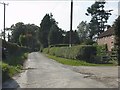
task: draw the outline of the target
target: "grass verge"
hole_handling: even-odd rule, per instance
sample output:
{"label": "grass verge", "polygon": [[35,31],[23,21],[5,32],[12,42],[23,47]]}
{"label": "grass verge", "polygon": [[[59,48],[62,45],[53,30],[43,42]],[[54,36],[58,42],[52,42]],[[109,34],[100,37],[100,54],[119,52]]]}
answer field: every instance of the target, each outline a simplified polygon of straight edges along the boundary
{"label": "grass verge", "polygon": [[47,54],[46,56],[49,58],[50,58],[62,64],[74,66],[115,66],[112,64],[98,64],[88,63],[84,61],[80,60],[76,60],[63,58],[50,55]]}

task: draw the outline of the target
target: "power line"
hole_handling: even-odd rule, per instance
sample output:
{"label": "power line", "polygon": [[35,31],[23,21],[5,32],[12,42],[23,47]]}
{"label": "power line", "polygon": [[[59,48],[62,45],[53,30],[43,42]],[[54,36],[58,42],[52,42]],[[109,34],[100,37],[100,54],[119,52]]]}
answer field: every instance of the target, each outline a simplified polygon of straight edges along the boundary
{"label": "power line", "polygon": [[6,5],[8,5],[8,2],[7,4],[3,2],[3,3],[0,2],[1,5],[2,3],[4,6],[4,41],[5,39],[5,13]]}

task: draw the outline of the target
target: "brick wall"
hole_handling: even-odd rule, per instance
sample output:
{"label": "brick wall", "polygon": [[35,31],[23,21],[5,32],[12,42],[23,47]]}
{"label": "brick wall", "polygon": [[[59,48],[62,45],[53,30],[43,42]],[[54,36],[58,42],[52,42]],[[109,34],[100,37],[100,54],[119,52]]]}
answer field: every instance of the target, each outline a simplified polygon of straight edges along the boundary
{"label": "brick wall", "polygon": [[100,38],[99,37],[97,41],[98,45],[103,45],[107,44],[108,50],[108,51],[112,51],[111,50],[114,46],[115,41],[115,37],[116,36],[113,35],[109,36]]}

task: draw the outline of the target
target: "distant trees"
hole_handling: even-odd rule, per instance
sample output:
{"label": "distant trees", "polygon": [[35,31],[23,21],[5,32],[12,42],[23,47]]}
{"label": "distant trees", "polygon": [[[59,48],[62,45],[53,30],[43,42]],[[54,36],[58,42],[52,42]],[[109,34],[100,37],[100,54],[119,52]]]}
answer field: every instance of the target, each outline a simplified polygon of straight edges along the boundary
{"label": "distant trees", "polygon": [[[33,24],[25,24],[21,22],[16,23],[16,24],[11,26],[10,31],[11,29],[11,35],[9,35],[9,41],[15,43],[19,44],[18,45],[27,47],[33,49],[37,47],[38,48],[45,48],[49,46],[49,45],[62,44],[69,44],[70,36],[70,31],[65,31],[58,27],[58,21],[57,23],[55,19],[54,19],[52,14],[46,14],[43,18],[40,24],[40,27],[37,26]],[[72,44],[80,44],[80,42],[84,43],[84,42],[88,44],[92,42],[93,37],[96,33],[95,22],[93,23],[94,22],[90,23],[85,22],[87,21],[82,21],[78,26],[78,28],[77,26],[78,31],[74,30],[74,32],[72,29],[71,34],[72,39],[71,37]],[[89,13],[90,15],[90,12]],[[96,20],[97,22],[97,19]]]}
{"label": "distant trees", "polygon": [[107,22],[111,14],[110,12],[113,10],[106,10],[104,9],[105,5],[106,2],[104,1],[100,2],[102,1],[95,1],[95,3],[91,5],[91,6],[87,8],[87,13],[84,13],[88,16],[91,16],[91,18],[90,22],[87,23],[87,21],[81,21],[79,25],[77,27],[77,31],[79,36],[80,42],[81,43],[91,44],[94,43],[94,39],[95,41],[97,36],[98,37],[100,33],[101,35],[102,31],[103,33],[106,27],[109,28],[110,26],[111,25],[106,25]]}
{"label": "distant trees", "polygon": [[27,46],[26,43],[27,41],[25,40],[27,40],[25,35],[22,35],[22,33],[19,37],[19,41],[21,46]]}
{"label": "distant trees", "polygon": [[[74,32],[72,29],[71,34],[71,38],[72,36],[71,40],[71,44],[79,44],[80,43],[78,34],[76,30]],[[63,43],[68,44],[69,44],[70,36],[70,31],[67,31],[63,39]]]}
{"label": "distant trees", "polygon": [[[19,22],[15,24],[12,25],[9,29],[11,32],[12,33],[8,35],[9,42],[15,43],[21,46],[27,47],[31,49],[32,50],[33,50],[37,49],[42,48],[40,49],[48,47],[49,45],[64,44],[69,44],[69,40],[70,36],[69,38],[70,34],[69,31],[65,31],[58,27],[58,21],[57,23],[55,19],[54,19],[52,14],[46,14],[43,18],[40,24],[40,27],[37,26],[33,24],[24,24],[23,22]],[[75,30],[76,31],[72,31],[72,44],[78,44],[79,42],[79,37],[77,31]]]}
{"label": "distant trees", "polygon": [[10,31],[11,29],[11,38],[10,42],[16,43],[20,45],[19,38],[19,37],[21,34],[25,34],[25,27],[24,23],[20,22],[16,23],[16,24],[11,26]]}
{"label": "distant trees", "polygon": [[27,40],[26,44],[27,42],[27,46],[34,50],[34,49],[38,49],[40,46],[39,47],[40,44],[38,39],[38,35],[39,27],[33,24],[26,24],[26,31],[25,35]]}
{"label": "distant trees", "polygon": [[[50,40],[48,42],[48,36],[52,26],[55,25],[57,25],[57,23],[53,17],[53,15],[51,14],[46,14],[43,18],[40,24],[39,35],[39,40],[41,44],[41,47],[46,48],[44,47],[48,47],[48,43]],[[53,29],[52,28],[52,30],[53,30]],[[51,37],[51,36],[50,35],[50,37]]]}
{"label": "distant trees", "polygon": [[[69,36],[70,36],[69,32],[70,31],[66,32],[58,27],[58,21],[57,23],[55,19],[54,19],[52,14],[48,15],[50,14],[46,14],[43,18],[40,25],[39,35],[39,39],[41,44],[41,48],[44,48],[50,46],[48,45],[63,44],[69,44]],[[75,44],[79,43],[79,39],[78,34],[76,31],[72,31],[72,43]]]}
{"label": "distant trees", "polygon": [[63,42],[63,38],[62,33],[57,25],[58,24],[53,24],[50,29],[50,31],[48,37],[48,41],[49,45],[59,44],[63,43],[62,40]]}
{"label": "distant trees", "polygon": [[109,18],[111,14],[110,12],[113,10],[109,10],[105,11],[104,6],[106,2],[105,1],[101,2],[100,1],[96,1],[95,3],[90,6],[92,7],[88,7],[86,15],[89,16],[90,14],[92,18],[91,19],[90,24],[89,22],[90,28],[89,27],[90,31],[90,37],[92,40],[95,35],[99,35],[100,33],[104,32],[104,28],[105,29],[107,25],[104,24],[108,22],[107,21]]}
{"label": "distant trees", "polygon": [[76,30],[74,32],[73,30],[71,35],[72,37],[72,41],[71,39],[72,44],[80,44],[80,42],[78,34]]}
{"label": "distant trees", "polygon": [[88,25],[87,21],[82,21],[77,27],[78,32],[77,30],[80,40],[80,42],[82,42],[89,38],[89,23]]}
{"label": "distant trees", "polygon": [[94,42],[92,38],[91,40],[91,35],[94,31],[91,32],[90,26],[88,22],[87,24],[87,21],[82,21],[77,27],[77,31],[79,36],[80,44],[92,45]]}
{"label": "distant trees", "polygon": [[40,24],[39,35],[39,40],[41,44],[41,47],[48,47],[48,36],[50,29],[52,25],[51,19],[52,15],[51,18],[49,14],[46,14],[43,18]]}
{"label": "distant trees", "polygon": [[35,46],[38,46],[36,47],[38,50],[39,44],[40,46],[38,39],[38,35],[39,27],[33,24],[25,24],[21,22],[20,22],[16,23],[16,24],[11,26],[10,31],[11,29],[11,35],[9,37],[9,42],[16,43],[21,46],[23,46],[33,49],[35,49]]}

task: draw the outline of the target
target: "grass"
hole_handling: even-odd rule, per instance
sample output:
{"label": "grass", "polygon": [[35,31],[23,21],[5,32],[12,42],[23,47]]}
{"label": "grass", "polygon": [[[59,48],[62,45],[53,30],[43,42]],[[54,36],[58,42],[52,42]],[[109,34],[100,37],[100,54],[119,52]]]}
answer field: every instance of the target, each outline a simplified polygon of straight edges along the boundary
{"label": "grass", "polygon": [[63,58],[50,55],[47,54],[47,57],[52,59],[60,63],[65,65],[78,66],[115,66],[112,64],[98,64],[88,63],[84,61],[80,60],[76,60]]}
{"label": "grass", "polygon": [[22,53],[22,54],[14,56],[12,56],[5,60],[2,61],[4,62],[0,61],[0,67],[2,67],[2,82],[3,82],[10,78],[14,75],[20,72],[23,66],[23,64],[25,60],[26,58],[27,60],[28,53]]}
{"label": "grass", "polygon": [[21,67],[19,66],[13,66],[6,64],[8,63],[1,62],[0,63],[2,63],[2,71],[7,72],[8,72],[9,75],[12,76],[17,73],[20,72]]}
{"label": "grass", "polygon": [[2,82],[6,81],[7,80],[13,76],[14,75],[20,72],[21,69],[20,66],[12,66],[8,64],[1,61],[0,60],[0,65],[2,68]]}

